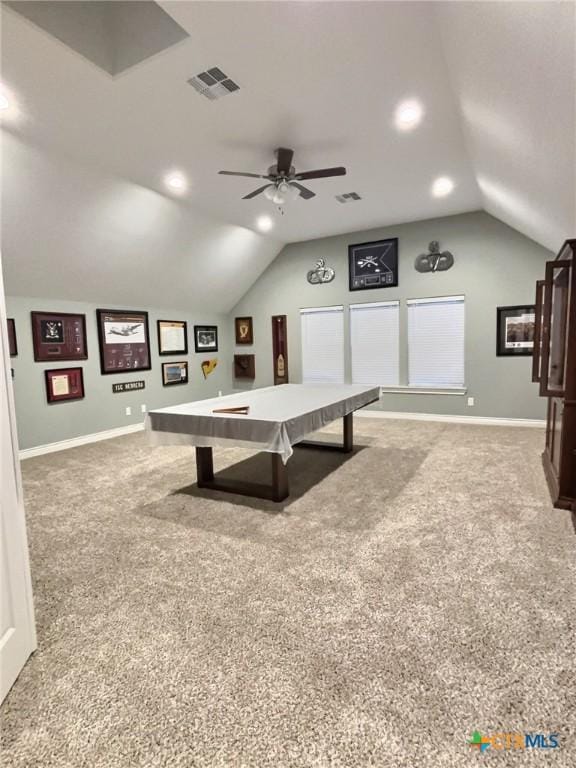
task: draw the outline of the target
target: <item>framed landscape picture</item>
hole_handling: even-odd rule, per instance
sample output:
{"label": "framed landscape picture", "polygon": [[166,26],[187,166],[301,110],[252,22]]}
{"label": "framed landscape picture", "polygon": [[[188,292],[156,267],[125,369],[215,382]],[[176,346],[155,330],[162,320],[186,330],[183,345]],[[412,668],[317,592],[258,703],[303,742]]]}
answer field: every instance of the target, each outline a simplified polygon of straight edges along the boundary
{"label": "framed landscape picture", "polygon": [[535,317],[535,305],[517,305],[519,306],[497,307],[497,356],[532,356],[534,347]]}
{"label": "framed landscape picture", "polygon": [[164,355],[187,354],[188,350],[187,329],[187,323],[184,321],[177,321],[157,320],[159,354]]}
{"label": "framed landscape picture", "polygon": [[352,245],[348,246],[349,272],[349,290],[354,291],[398,286],[398,238],[392,238],[383,240]]}
{"label": "framed landscape picture", "polygon": [[250,345],[253,344],[253,322],[252,317],[239,317],[235,319],[235,341],[236,345],[246,344]]}
{"label": "framed landscape picture", "polygon": [[169,386],[188,383],[188,361],[181,361],[179,362],[170,362],[162,363],[162,378],[164,386]]}
{"label": "framed landscape picture", "polygon": [[18,353],[15,323],[14,319],[8,317],[7,321],[7,325],[9,345],[9,353],[10,357],[17,356]]}
{"label": "framed landscape picture", "polygon": [[88,356],[87,349],[85,315],[79,314],[44,312],[34,311],[31,314],[33,341],[34,357],[35,362],[85,360]]}
{"label": "framed landscape picture", "polygon": [[217,326],[198,326],[194,325],[194,334],[195,352],[213,352],[218,351],[218,330]]}
{"label": "framed landscape picture", "polygon": [[45,371],[47,398],[48,403],[76,400],[84,398],[83,372],[81,367],[76,368],[64,368],[49,370]]}
{"label": "framed landscape picture", "polygon": [[102,374],[124,373],[133,370],[150,370],[151,362],[147,312],[139,311],[97,309],[97,317],[101,370]]}

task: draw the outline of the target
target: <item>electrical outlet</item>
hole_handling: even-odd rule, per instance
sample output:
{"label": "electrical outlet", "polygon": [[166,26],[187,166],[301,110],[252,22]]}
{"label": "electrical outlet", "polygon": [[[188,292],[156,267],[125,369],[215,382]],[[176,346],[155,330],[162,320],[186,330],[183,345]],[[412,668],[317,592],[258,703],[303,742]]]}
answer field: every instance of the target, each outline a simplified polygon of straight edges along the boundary
{"label": "electrical outlet", "polygon": [[218,397],[222,397],[222,392],[220,389],[218,392]]}
{"label": "electrical outlet", "polygon": [[130,405],[125,408],[125,415],[127,416],[131,416],[132,412]]}
{"label": "electrical outlet", "polygon": [[470,407],[472,407],[475,405],[475,401],[474,397],[468,397],[467,401],[467,405]]}
{"label": "electrical outlet", "polygon": [[145,404],[142,404],[141,407],[141,411],[142,413],[146,413],[146,409],[147,409]]}

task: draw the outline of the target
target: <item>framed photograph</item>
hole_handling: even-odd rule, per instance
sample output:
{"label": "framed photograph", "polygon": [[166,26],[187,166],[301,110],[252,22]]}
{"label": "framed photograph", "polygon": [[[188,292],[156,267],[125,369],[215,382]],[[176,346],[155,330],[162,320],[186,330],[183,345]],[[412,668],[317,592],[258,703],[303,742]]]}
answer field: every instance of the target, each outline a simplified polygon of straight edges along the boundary
{"label": "framed photograph", "polygon": [[248,379],[252,380],[255,379],[255,356],[252,354],[238,354],[234,356],[234,377],[237,379]]}
{"label": "framed photograph", "polygon": [[151,362],[148,323],[148,313],[143,311],[97,309],[97,320],[100,351],[101,374],[125,373],[126,371],[151,369]]}
{"label": "framed photograph", "polygon": [[349,272],[349,290],[354,291],[398,286],[398,238],[392,238],[378,241],[351,245],[348,248]]}
{"label": "framed photograph", "polygon": [[164,386],[169,386],[188,383],[188,361],[182,361],[180,362],[172,362],[162,363],[162,378]]}
{"label": "framed photograph", "polygon": [[252,317],[239,317],[235,319],[235,341],[236,345],[246,344],[250,345],[253,344],[253,322]]}
{"label": "framed photograph", "polygon": [[49,370],[45,371],[47,398],[48,403],[53,403],[65,401],[76,400],[84,398],[83,369],[79,367],[77,368],[64,368]]}
{"label": "framed photograph", "polygon": [[217,326],[198,326],[194,325],[194,334],[195,350],[197,353],[202,352],[213,352],[218,351],[218,330]]}
{"label": "framed photograph", "polygon": [[17,347],[16,331],[14,319],[8,318],[7,321],[7,325],[9,345],[9,353],[10,357],[17,356],[18,352]]}
{"label": "framed photograph", "polygon": [[59,313],[32,311],[31,315],[34,355],[35,362],[83,360],[88,359],[87,348],[85,315],[81,314]]}
{"label": "framed photograph", "polygon": [[184,321],[177,321],[157,320],[159,355],[187,354],[188,350],[187,329],[187,323]]}
{"label": "framed photograph", "polygon": [[535,305],[519,305],[517,306],[497,307],[497,356],[514,356],[519,355],[532,356],[534,347],[535,321]]}

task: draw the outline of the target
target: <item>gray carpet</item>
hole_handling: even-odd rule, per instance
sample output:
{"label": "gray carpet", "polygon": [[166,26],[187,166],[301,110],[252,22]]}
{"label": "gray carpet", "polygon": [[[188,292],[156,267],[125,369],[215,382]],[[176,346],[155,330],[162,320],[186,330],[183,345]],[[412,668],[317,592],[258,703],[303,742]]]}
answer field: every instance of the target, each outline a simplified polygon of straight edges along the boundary
{"label": "gray carpet", "polygon": [[[39,640],[39,647],[3,705],[2,760],[6,767],[125,768],[135,766],[274,768],[395,766],[435,768],[481,764],[574,766],[576,755],[575,535],[570,513],[552,510],[540,465],[543,431],[356,419],[357,452],[350,456],[299,448],[290,464],[293,496],[282,505],[196,490],[192,449],[148,447],[140,434],[33,459],[23,463]],[[467,744],[474,728],[489,734],[499,731],[560,732],[559,750],[475,754]],[[268,470],[268,458],[239,449],[216,450],[217,467],[255,479]]]}

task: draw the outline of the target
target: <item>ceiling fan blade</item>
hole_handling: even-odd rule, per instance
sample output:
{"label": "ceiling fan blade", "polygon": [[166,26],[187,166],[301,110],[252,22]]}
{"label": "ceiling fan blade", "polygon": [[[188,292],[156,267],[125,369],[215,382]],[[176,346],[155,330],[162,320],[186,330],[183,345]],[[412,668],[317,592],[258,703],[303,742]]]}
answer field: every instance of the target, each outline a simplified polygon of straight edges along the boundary
{"label": "ceiling fan blade", "polygon": [[252,173],[221,171],[217,172],[222,175],[238,176],[242,177],[259,178],[268,178],[268,175],[263,175]]}
{"label": "ceiling fan blade", "polygon": [[346,175],[346,168],[342,167],[335,167],[331,168],[322,169],[299,173],[295,174],[295,179],[300,180],[322,178]]}
{"label": "ceiling fan blade", "polygon": [[279,148],[276,150],[277,160],[277,169],[279,174],[283,174],[288,175],[292,164],[293,155],[294,153],[292,149],[284,148]]}
{"label": "ceiling fan blade", "polygon": [[267,184],[255,190],[242,198],[243,199],[251,199],[263,192],[266,189],[271,186],[273,185],[271,184]]}
{"label": "ceiling fan blade", "polygon": [[300,191],[300,195],[304,200],[309,199],[317,195],[316,194],[302,185],[296,182],[292,181],[291,186],[295,187]]}

